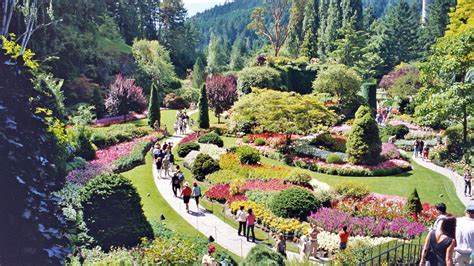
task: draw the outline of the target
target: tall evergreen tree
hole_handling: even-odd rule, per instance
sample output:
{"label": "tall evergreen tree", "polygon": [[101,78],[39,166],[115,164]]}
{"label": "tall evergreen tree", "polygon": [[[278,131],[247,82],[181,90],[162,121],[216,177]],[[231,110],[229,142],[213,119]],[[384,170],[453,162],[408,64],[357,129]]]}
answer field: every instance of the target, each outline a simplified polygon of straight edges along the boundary
{"label": "tall evergreen tree", "polygon": [[365,30],[368,30],[376,19],[375,11],[372,5],[371,5],[364,9],[363,14],[363,26]]}
{"label": "tall evergreen tree", "polygon": [[300,56],[304,56],[308,58],[317,58],[317,45],[319,22],[319,0],[309,0],[305,7],[303,25],[303,40],[300,49]]}
{"label": "tall evergreen tree", "polygon": [[193,67],[193,72],[192,76],[193,86],[196,88],[200,88],[205,81],[206,75],[205,70],[205,66],[201,57],[198,57]]}
{"label": "tall evergreen tree", "polygon": [[341,4],[342,14],[342,25],[349,23],[353,18],[354,20],[353,24],[356,30],[360,30],[363,29],[363,20],[362,5],[362,1],[360,0],[342,0],[340,6]]}
{"label": "tall evergreen tree", "polygon": [[419,55],[419,38],[421,19],[418,10],[416,6],[410,6],[405,0],[401,0],[389,9],[382,22],[383,31],[381,47],[381,56],[389,69],[390,69],[402,62],[407,62],[416,59]]}
{"label": "tall evergreen tree", "polygon": [[[341,0],[329,0],[329,4],[327,10],[326,22],[325,25],[321,24],[322,29],[322,33],[320,36],[319,50],[321,51],[320,56],[324,58],[331,52],[335,50],[335,42],[338,37],[338,30],[342,25],[342,14],[341,10],[340,5]],[[325,8],[322,5],[321,8]]]}
{"label": "tall evergreen tree", "polygon": [[207,67],[208,73],[217,73],[222,71],[225,70],[225,66],[227,65],[225,52],[221,41],[219,37],[215,36],[215,34],[211,33],[211,37],[208,50],[207,63]]}
{"label": "tall evergreen tree", "polygon": [[333,58],[340,63],[352,67],[362,58],[363,50],[365,46],[366,37],[366,33],[360,30],[356,30],[356,19],[354,15],[349,21],[342,26],[338,31],[341,36],[341,39],[336,40],[335,45],[336,49],[329,55]]}
{"label": "tall evergreen tree", "polygon": [[326,41],[325,41],[323,37],[328,23],[328,14],[329,0],[319,0],[319,6],[318,13],[319,23],[317,43],[318,55],[319,57],[324,58],[325,54]]}
{"label": "tall evergreen tree", "polygon": [[151,88],[149,103],[148,110],[148,125],[153,128],[155,124],[156,120],[158,123],[159,128],[161,125],[160,100],[159,95],[156,83],[154,82],[153,81]]}
{"label": "tall evergreen tree", "polygon": [[201,87],[200,91],[199,108],[199,119],[198,117],[199,128],[205,129],[209,128],[209,109],[207,95],[206,89],[206,85],[204,83]]}
{"label": "tall evergreen tree", "polygon": [[238,71],[244,68],[245,62],[245,57],[246,49],[244,44],[241,38],[237,38],[232,47],[232,49],[230,59],[229,69],[234,71]]}
{"label": "tall evergreen tree", "polygon": [[425,24],[422,30],[422,43],[424,46],[426,52],[436,40],[438,38],[443,37],[447,25],[449,21],[448,13],[453,1],[450,0],[433,0],[428,9],[428,13]]}

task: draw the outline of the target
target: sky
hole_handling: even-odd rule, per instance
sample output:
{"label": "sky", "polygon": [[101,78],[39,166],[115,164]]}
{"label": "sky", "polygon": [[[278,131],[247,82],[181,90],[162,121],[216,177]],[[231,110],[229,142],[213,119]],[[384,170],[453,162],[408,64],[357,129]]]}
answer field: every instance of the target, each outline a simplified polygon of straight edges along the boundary
{"label": "sky", "polygon": [[225,2],[225,0],[184,0],[184,2],[185,6],[188,11],[188,16],[190,17],[196,14],[197,13],[213,7],[218,4],[220,4]]}

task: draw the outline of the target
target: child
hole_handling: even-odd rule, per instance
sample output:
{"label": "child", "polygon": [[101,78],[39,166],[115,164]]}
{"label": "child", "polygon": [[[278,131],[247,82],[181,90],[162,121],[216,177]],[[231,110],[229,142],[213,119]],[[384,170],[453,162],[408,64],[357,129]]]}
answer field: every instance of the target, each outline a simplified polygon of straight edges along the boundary
{"label": "child", "polygon": [[340,244],[339,246],[340,250],[345,250],[347,247],[348,240],[349,236],[349,234],[347,230],[347,226],[343,226],[342,232],[341,230],[339,233],[340,240]]}

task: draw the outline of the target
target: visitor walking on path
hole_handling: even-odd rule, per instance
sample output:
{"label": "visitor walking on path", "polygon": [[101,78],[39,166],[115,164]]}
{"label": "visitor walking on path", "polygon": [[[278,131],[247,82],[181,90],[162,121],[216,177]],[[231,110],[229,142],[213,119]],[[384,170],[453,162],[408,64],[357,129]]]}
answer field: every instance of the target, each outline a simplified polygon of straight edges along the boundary
{"label": "visitor walking on path", "polygon": [[315,224],[312,224],[309,235],[310,235],[311,246],[310,247],[310,256],[312,256],[317,259],[318,258],[317,254],[318,246],[318,240],[317,238],[320,231]]}
{"label": "visitor walking on path", "polygon": [[177,172],[175,172],[172,177],[171,181],[172,189],[173,192],[175,197],[177,197],[177,192],[180,188],[180,183]]}
{"label": "visitor walking on path", "polygon": [[347,247],[348,240],[349,238],[349,234],[347,230],[348,229],[347,226],[343,226],[342,230],[339,232],[340,244],[339,246],[340,250],[345,250]]}
{"label": "visitor walking on path", "polygon": [[156,167],[158,171],[159,178],[162,178],[162,174],[161,176],[162,170],[162,157],[160,156],[158,156],[155,160]]}
{"label": "visitor walking on path", "polygon": [[277,240],[274,248],[276,252],[277,252],[286,258],[287,257],[286,250],[286,243],[284,235],[281,233],[280,233]]}
{"label": "visitor walking on path", "polygon": [[435,230],[439,229],[442,222],[447,216],[447,208],[445,204],[443,203],[437,203],[435,206],[436,210],[438,215],[435,221],[431,230]]}
{"label": "visitor walking on path", "polygon": [[453,255],[456,244],[455,236],[456,236],[456,217],[448,217],[443,220],[439,229],[430,231],[426,238],[421,257],[420,266],[429,265],[446,265],[448,266],[453,265]]}
{"label": "visitor walking on path", "polygon": [[254,243],[255,241],[255,234],[254,229],[256,217],[253,213],[253,211],[250,207],[250,209],[248,209],[248,213],[246,219],[247,228],[247,232],[246,237],[247,237],[247,241],[249,241],[249,237],[250,231],[252,234],[252,239]]}
{"label": "visitor walking on path", "polygon": [[165,178],[170,176],[169,167],[170,169],[170,158],[169,154],[166,154],[163,159],[162,165],[163,173],[164,171],[164,176]]}
{"label": "visitor walking on path", "polygon": [[201,196],[201,187],[197,184],[198,183],[194,181],[193,184],[193,194],[192,194],[195,200],[197,208],[198,211],[199,209],[199,199]]}
{"label": "visitor walking on path", "polygon": [[183,189],[182,188],[181,195],[182,197],[186,207],[186,210],[189,214],[189,202],[192,194],[192,190],[189,186],[189,184],[190,183],[186,182]]}
{"label": "visitor walking on path", "polygon": [[413,144],[413,155],[415,158],[418,157],[419,143],[418,139],[417,141],[416,139]]}
{"label": "visitor walking on path", "polygon": [[215,254],[216,247],[212,245],[211,244],[208,248],[208,254],[204,255],[202,259],[202,265],[209,266],[217,266],[218,264],[215,259],[214,256],[214,252]]}
{"label": "visitor walking on path", "polygon": [[465,186],[464,191],[465,196],[469,197],[471,196],[472,180],[472,175],[470,169],[465,169],[465,172],[463,177],[465,182]]}
{"label": "visitor walking on path", "polygon": [[240,206],[240,208],[237,212],[237,220],[239,224],[238,233],[239,236],[241,236],[241,232],[243,231],[243,236],[246,236],[246,213],[244,207],[245,206]]}
{"label": "visitor walking on path", "polygon": [[308,259],[310,255],[311,243],[310,238],[306,235],[302,235],[300,239],[300,244],[299,249],[301,257]]}
{"label": "visitor walking on path", "polygon": [[456,243],[457,245],[455,249],[455,261],[456,265],[468,265],[474,263],[471,259],[474,254],[474,204],[470,204],[465,211],[465,217],[457,218],[456,239]]}

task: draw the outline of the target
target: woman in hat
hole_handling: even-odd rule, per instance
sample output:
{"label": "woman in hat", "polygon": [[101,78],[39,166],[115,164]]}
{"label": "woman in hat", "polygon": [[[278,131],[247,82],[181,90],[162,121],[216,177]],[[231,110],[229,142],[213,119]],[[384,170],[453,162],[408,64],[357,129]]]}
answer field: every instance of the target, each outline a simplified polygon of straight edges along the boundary
{"label": "woman in hat", "polygon": [[184,187],[181,192],[181,196],[183,197],[183,200],[186,206],[186,210],[189,214],[189,203],[192,193],[192,189],[190,187],[188,182],[186,182],[184,186]]}
{"label": "woman in hat", "polygon": [[208,248],[208,254],[204,255],[202,259],[202,265],[209,266],[217,266],[218,264],[213,256],[215,256],[214,255],[216,248],[214,245],[210,245]]}

